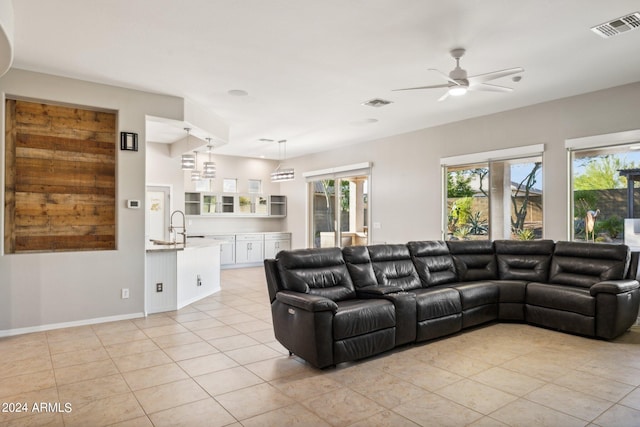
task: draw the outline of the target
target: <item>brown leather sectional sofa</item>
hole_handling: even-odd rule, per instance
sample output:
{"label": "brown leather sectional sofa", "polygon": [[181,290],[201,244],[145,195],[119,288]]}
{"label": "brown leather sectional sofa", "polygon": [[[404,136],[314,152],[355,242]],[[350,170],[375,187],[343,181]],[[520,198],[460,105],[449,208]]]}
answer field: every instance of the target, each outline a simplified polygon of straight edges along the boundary
{"label": "brown leather sectional sofa", "polygon": [[498,241],[425,241],[394,244],[282,251],[273,259],[265,259],[265,269],[272,311],[275,336],[282,345],[314,366],[321,368],[374,355],[404,344],[429,340],[458,332],[463,329],[494,321],[522,322],[595,338],[612,339],[624,333],[636,320],[640,304],[640,286],[630,265],[631,255],[628,246],[572,242],[502,240]]}

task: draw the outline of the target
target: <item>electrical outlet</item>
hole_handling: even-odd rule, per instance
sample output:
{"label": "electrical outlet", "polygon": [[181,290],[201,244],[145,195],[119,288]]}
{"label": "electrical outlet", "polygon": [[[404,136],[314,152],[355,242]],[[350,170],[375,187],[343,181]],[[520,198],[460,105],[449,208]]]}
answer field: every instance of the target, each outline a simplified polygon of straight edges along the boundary
{"label": "electrical outlet", "polygon": [[121,291],[121,298],[124,299],[128,299],[129,297],[129,289],[127,288],[122,288]]}
{"label": "electrical outlet", "polygon": [[202,282],[201,277],[198,273],[197,278],[197,286],[202,286]]}
{"label": "electrical outlet", "polygon": [[156,292],[163,292],[163,283],[156,283]]}

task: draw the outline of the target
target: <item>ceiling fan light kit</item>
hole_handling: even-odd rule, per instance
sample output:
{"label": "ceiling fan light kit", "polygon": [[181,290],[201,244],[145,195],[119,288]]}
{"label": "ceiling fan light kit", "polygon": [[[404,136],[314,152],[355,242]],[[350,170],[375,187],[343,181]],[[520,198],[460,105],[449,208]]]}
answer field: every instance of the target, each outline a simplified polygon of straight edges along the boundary
{"label": "ceiling fan light kit", "polygon": [[[468,77],[467,70],[460,68],[460,60],[467,50],[461,48],[451,49],[450,53],[456,62],[456,66],[448,75],[436,69],[429,69],[429,71],[435,72],[445,79],[447,83],[436,85],[425,86],[397,89],[395,91],[415,90],[441,88],[447,88],[447,92],[437,100],[442,102],[449,96],[461,96],[470,91],[510,92],[514,89],[508,87],[489,84],[487,82],[504,77],[521,73],[525,70],[520,67],[513,68],[475,75]],[[520,81],[514,78],[513,81]]]}

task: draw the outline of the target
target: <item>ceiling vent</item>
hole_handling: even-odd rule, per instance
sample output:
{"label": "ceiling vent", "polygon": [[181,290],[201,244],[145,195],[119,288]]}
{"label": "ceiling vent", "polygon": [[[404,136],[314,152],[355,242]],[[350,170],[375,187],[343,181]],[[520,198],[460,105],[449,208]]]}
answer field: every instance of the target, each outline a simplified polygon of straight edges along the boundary
{"label": "ceiling vent", "polygon": [[634,29],[640,28],[640,12],[636,12],[596,26],[591,28],[592,31],[604,38],[608,38]]}
{"label": "ceiling vent", "polygon": [[392,101],[385,100],[380,98],[375,98],[370,100],[363,103],[361,104],[364,105],[374,107],[380,107],[388,105],[392,103]]}

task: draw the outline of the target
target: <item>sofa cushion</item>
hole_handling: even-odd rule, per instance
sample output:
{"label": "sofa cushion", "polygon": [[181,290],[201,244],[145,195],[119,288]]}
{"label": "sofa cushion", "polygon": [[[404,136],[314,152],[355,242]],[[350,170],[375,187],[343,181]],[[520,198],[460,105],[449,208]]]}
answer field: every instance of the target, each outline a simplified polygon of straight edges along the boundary
{"label": "sofa cushion", "polygon": [[379,285],[388,286],[394,286],[406,290],[416,289],[421,287],[420,279],[411,259],[411,256],[406,245],[400,244],[382,244],[380,245],[372,245],[367,247],[375,276]]}
{"label": "sofa cushion", "polygon": [[429,319],[433,319],[455,314],[461,313],[462,309],[459,292],[452,288],[441,286],[433,287],[419,289],[411,291],[416,295],[417,317],[418,322]]}
{"label": "sofa cushion", "polygon": [[457,277],[453,260],[448,247],[444,241],[414,241],[407,244],[415,267],[420,278],[422,286],[425,287],[450,283],[457,282]]}
{"label": "sofa cushion", "polygon": [[463,310],[465,310],[483,305],[492,304],[497,304],[499,300],[499,287],[495,283],[485,281],[475,282],[458,284],[451,286],[460,293],[460,298]]}
{"label": "sofa cushion", "polygon": [[607,280],[617,280],[624,279],[630,261],[629,248],[624,245],[615,245],[574,242],[558,242],[555,246],[554,254],[551,263],[549,281],[551,283],[587,288],[596,283]]}
{"label": "sofa cushion", "polygon": [[527,281],[511,280],[502,280],[494,282],[499,288],[499,303],[525,303],[525,296]]}
{"label": "sofa cushion", "polygon": [[375,276],[368,249],[366,246],[349,246],[342,248],[343,256],[354,285],[357,289],[372,286],[378,285],[376,276]]}
{"label": "sofa cushion", "polygon": [[338,310],[335,315],[333,321],[333,336],[334,340],[338,340],[365,334],[387,328],[395,327],[395,314],[394,305],[390,301],[379,299],[368,299],[366,300],[356,300],[342,301],[338,302]]}
{"label": "sofa cushion", "polygon": [[496,259],[494,252],[492,241],[471,241],[446,241],[452,256],[457,274],[458,281],[473,281],[498,279]]}
{"label": "sofa cushion", "polygon": [[319,249],[302,249],[287,251],[282,251],[277,254],[278,268],[283,289],[321,296],[336,301],[350,299],[356,296],[354,286],[339,248],[321,248]]}
{"label": "sofa cushion", "polygon": [[526,304],[581,314],[587,316],[595,316],[596,298],[591,296],[588,289],[581,288],[573,286],[568,286],[540,283],[528,283],[526,293]]}
{"label": "sofa cushion", "polygon": [[548,277],[552,253],[555,243],[551,240],[518,241],[512,240],[499,240],[494,242],[499,278],[507,280],[521,280],[543,282],[547,281]]}

